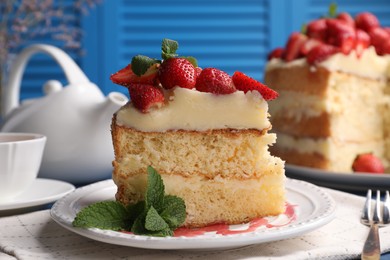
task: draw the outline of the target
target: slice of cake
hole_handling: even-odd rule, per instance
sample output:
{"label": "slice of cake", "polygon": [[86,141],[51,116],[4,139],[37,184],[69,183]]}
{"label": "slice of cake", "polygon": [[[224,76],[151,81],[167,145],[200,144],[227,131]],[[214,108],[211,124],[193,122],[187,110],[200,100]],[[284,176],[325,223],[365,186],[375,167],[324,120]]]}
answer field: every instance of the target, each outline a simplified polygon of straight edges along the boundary
{"label": "slice of cake", "polygon": [[389,60],[385,54],[390,53],[390,31],[380,26],[375,16],[369,13],[358,14],[354,20],[348,13],[340,13],[337,17],[314,20],[307,24],[305,33],[293,33],[289,38],[285,48],[277,48],[270,54],[265,73],[265,83],[280,93],[280,97],[270,105],[271,121],[274,130],[278,135],[278,141],[271,151],[272,154],[279,156],[288,163],[340,172],[352,172],[352,164],[359,154],[372,153],[386,164],[390,157],[390,148],[388,140],[389,130],[387,96],[389,92],[388,77]]}
{"label": "slice of cake", "polygon": [[[115,114],[112,121],[112,135],[115,154],[113,179],[118,187],[116,199],[125,204],[133,204],[144,199],[147,179],[146,168],[151,165],[159,172],[163,180],[166,194],[179,196],[185,201],[187,214],[184,226],[191,227],[199,227],[216,223],[236,224],[246,222],[254,218],[283,213],[285,204],[284,171],[284,161],[270,155],[267,147],[275,142],[276,135],[267,132],[271,127],[268,117],[268,101],[277,97],[277,93],[242,73],[237,72],[231,77],[224,72],[213,68],[200,69],[193,58],[185,59],[176,57],[177,42],[164,39],[162,61],[136,56],[128,67],[111,76],[112,81],[128,87],[131,101]],[[143,63],[144,70],[138,71]]]}

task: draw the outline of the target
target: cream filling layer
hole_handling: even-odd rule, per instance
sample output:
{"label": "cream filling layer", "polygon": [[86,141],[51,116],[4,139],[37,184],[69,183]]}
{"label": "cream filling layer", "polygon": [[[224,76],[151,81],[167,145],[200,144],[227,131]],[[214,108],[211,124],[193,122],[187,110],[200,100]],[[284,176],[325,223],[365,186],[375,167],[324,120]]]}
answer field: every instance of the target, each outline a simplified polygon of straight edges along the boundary
{"label": "cream filling layer", "polygon": [[331,168],[335,171],[346,172],[350,172],[352,163],[358,154],[370,152],[383,159],[384,151],[382,144],[381,146],[382,141],[376,141],[374,140],[360,143],[358,142],[346,142],[342,140],[338,140],[337,138],[323,138],[319,139],[305,138],[295,138],[285,134],[277,133],[278,139],[277,145],[278,149],[287,150],[293,150],[301,154],[312,154],[316,153],[322,156],[329,161]]}
{"label": "cream filling layer", "polygon": [[318,96],[302,94],[294,91],[279,91],[279,96],[277,100],[270,107],[270,113],[273,117],[279,114],[283,114],[288,117],[293,118],[298,122],[304,117],[315,117],[319,116],[324,112],[328,112],[332,109],[336,109],[331,102],[326,99],[322,98]]}
{"label": "cream filling layer", "polygon": [[257,91],[251,91],[246,93],[239,91],[226,95],[216,95],[209,93],[200,92],[194,89],[188,89],[177,87],[172,91],[166,93],[168,102],[163,106],[146,113],[139,112],[130,102],[121,108],[116,115],[116,124],[129,127],[146,132],[159,132],[169,130],[177,130],[181,129],[186,130],[205,131],[211,129],[224,129],[228,128],[239,129],[257,129],[262,130],[270,127],[270,123],[268,117],[268,104]]}
{"label": "cream filling layer", "polygon": [[[378,56],[376,53],[374,48],[370,47],[363,52],[360,58],[358,58],[354,50],[348,55],[340,53],[335,54],[330,57],[324,61],[317,65],[323,67],[331,71],[339,71],[356,75],[363,77],[371,78],[376,79],[384,79],[390,76],[390,56]],[[306,58],[300,58],[287,63],[280,59],[273,59],[267,63],[266,71],[282,67],[287,67],[303,66],[307,65]],[[314,65],[312,69],[315,69]]]}

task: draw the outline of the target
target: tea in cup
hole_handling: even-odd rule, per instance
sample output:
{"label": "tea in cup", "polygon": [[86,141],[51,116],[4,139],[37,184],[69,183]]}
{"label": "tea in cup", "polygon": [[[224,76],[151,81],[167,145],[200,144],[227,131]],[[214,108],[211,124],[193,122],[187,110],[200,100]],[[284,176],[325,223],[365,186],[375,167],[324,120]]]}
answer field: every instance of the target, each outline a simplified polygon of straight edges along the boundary
{"label": "tea in cup", "polygon": [[37,178],[41,163],[44,149],[46,142],[46,138],[44,135],[32,133],[0,133],[0,202],[8,201],[17,196],[27,189],[33,182]]}

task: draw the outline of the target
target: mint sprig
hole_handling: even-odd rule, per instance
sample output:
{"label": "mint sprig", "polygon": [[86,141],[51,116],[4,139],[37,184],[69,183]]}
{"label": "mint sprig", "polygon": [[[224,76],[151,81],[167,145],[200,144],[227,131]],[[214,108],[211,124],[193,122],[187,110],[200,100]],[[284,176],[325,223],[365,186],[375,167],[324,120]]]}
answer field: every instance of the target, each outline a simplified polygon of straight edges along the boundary
{"label": "mint sprig", "polygon": [[161,56],[163,60],[164,60],[171,58],[179,56],[176,53],[176,52],[178,48],[178,42],[170,39],[165,39],[167,38],[163,39],[161,49],[162,51]]}
{"label": "mint sprig", "polygon": [[[169,39],[165,39],[167,38],[163,39],[162,44],[161,50],[162,50],[161,56],[163,60],[166,60],[170,58],[178,57],[178,55],[176,52],[179,46],[177,41],[176,41]],[[198,67],[198,63],[195,57],[190,56],[184,57],[186,56],[180,56],[180,58],[182,58],[186,59],[190,62],[191,62],[194,67]]]}
{"label": "mint sprig", "polygon": [[146,73],[148,69],[152,66],[157,63],[160,63],[160,61],[151,58],[143,55],[137,55],[132,58],[131,65],[132,70],[137,76],[141,76]]}
{"label": "mint sprig", "polygon": [[147,189],[145,195],[145,201],[140,201],[134,205],[125,206],[116,201],[108,201],[98,202],[90,205],[80,211],[72,223],[74,227],[87,228],[95,228],[115,230],[116,231],[121,230],[130,231],[138,235],[161,236],[172,236],[174,230],[184,223],[186,216],[186,208],[183,199],[172,195],[165,195],[165,188],[161,177],[153,167],[149,166],[147,170],[148,178]]}

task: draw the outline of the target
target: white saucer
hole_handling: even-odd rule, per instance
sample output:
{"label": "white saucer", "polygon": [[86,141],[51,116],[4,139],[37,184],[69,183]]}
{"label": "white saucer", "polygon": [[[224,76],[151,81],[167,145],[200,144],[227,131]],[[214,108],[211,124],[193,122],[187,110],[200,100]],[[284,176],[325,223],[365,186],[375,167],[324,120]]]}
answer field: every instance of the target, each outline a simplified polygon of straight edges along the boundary
{"label": "white saucer", "polygon": [[56,180],[37,178],[33,183],[28,189],[21,194],[14,198],[10,200],[4,202],[0,202],[0,211],[12,210],[17,209],[27,208],[45,204],[53,202],[67,194],[76,188],[71,184],[66,182]]}

